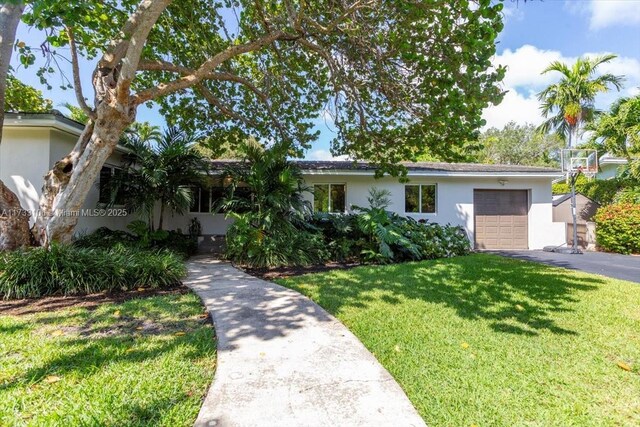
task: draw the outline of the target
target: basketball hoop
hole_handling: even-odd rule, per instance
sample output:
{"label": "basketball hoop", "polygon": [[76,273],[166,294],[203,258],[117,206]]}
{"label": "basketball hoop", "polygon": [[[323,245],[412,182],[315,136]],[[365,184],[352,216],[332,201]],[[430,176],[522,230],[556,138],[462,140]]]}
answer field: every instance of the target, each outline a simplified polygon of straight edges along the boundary
{"label": "basketball hoop", "polygon": [[581,174],[590,179],[596,175],[598,171],[598,159],[597,150],[593,149],[578,149],[573,148],[569,149],[563,149],[561,152],[561,163],[562,171],[566,176],[567,185],[569,184]]}

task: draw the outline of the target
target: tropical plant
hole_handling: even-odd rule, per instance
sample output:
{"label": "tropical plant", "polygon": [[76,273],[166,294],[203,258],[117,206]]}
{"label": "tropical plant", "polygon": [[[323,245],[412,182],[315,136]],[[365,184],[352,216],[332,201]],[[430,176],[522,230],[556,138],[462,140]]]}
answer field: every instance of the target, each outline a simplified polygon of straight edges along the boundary
{"label": "tropical plant", "polygon": [[89,234],[82,235],[75,238],[73,245],[80,248],[105,249],[112,249],[121,246],[133,249],[146,250],[168,250],[175,253],[183,258],[187,258],[197,252],[197,241],[193,236],[184,234],[178,231],[167,231],[161,230],[150,231],[146,223],[140,220],[131,222],[127,227],[131,232],[110,229],[102,227]]}
{"label": "tropical plant", "polygon": [[222,199],[216,207],[217,210],[236,213],[252,212],[269,228],[271,222],[281,219],[298,226],[304,224],[313,211],[310,201],[304,195],[312,190],[306,185],[300,168],[294,163],[287,159],[288,149],[286,145],[277,144],[268,149],[254,141],[245,143],[243,149],[244,159],[237,163],[230,164],[223,172],[223,176],[229,183],[227,190],[227,196]]}
{"label": "tropical plant", "polygon": [[[193,199],[191,186],[201,182],[207,166],[202,157],[193,147],[198,137],[187,133],[171,126],[160,136],[153,127],[141,126],[128,133],[122,144],[128,151],[124,156],[124,171],[114,181],[114,187],[111,193],[111,203],[116,203],[116,197],[122,197],[127,208],[140,213],[146,218],[149,230],[163,230],[165,210],[181,214],[189,210]],[[159,203],[159,219],[156,227],[154,215],[156,203]]]}
{"label": "tropical plant", "polygon": [[542,73],[558,72],[562,75],[560,81],[549,86],[538,94],[538,99],[542,102],[541,109],[543,116],[548,119],[540,125],[539,130],[544,133],[554,132],[561,138],[567,142],[567,146],[571,147],[576,145],[583,124],[593,119],[596,112],[594,101],[597,94],[607,92],[613,85],[618,91],[622,87],[623,77],[607,73],[596,76],[597,67],[614,59],[616,55],[609,54],[590,58],[578,58],[572,67],[559,61],[552,62]]}
{"label": "tropical plant", "polygon": [[367,198],[368,203],[371,208],[387,209],[391,204],[391,191],[387,189],[381,189],[377,187],[373,187],[369,189],[369,194]]}
{"label": "tropical plant", "polygon": [[626,175],[640,181],[640,94],[630,98],[620,98],[611,106],[609,111],[598,116],[586,129],[593,132],[590,141],[592,145],[604,152],[609,152],[616,156],[626,158],[628,162],[624,171]]}
{"label": "tropical plant", "polygon": [[266,149],[253,141],[244,147],[245,157],[243,161],[229,166],[224,172],[223,176],[229,183],[226,196],[217,204],[217,210],[225,211],[235,221],[227,231],[225,244],[226,248],[225,256],[235,262],[254,267],[271,267],[287,265],[304,265],[321,262],[328,257],[321,236],[308,228],[307,221],[311,213],[311,204],[303,195],[310,190],[305,184],[299,167],[286,159],[287,149],[280,144]]}
{"label": "tropical plant", "polygon": [[36,248],[0,253],[0,298],[30,298],[48,295],[87,294],[95,292],[129,290],[140,286],[158,288],[178,285],[187,272],[181,257],[169,251],[151,251],[117,245],[109,249],[83,248],[70,245],[53,245],[49,248]]}

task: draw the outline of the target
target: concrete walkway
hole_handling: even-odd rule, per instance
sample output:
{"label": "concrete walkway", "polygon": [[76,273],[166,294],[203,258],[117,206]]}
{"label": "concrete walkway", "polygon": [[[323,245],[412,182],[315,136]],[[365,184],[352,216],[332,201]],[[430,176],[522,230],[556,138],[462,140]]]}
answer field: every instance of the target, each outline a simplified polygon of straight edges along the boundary
{"label": "concrete walkway", "polygon": [[398,384],[347,328],[312,301],[296,292],[246,274],[225,263],[205,258],[194,258],[188,263],[189,275],[185,283],[201,297],[212,316],[218,340],[217,370],[195,426],[420,426],[425,425]]}

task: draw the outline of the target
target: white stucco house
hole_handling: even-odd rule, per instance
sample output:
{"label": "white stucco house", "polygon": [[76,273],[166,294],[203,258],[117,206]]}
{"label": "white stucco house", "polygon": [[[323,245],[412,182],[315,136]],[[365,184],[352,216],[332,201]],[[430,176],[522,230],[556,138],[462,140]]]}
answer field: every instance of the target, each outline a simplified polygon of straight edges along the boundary
{"label": "white stucco house", "polygon": [[[299,161],[305,180],[315,191],[308,196],[316,211],[347,212],[354,206],[367,206],[367,198],[370,188],[375,187],[389,190],[392,196],[389,209],[399,214],[443,224],[457,225],[463,228],[477,249],[537,249],[564,244],[565,238],[564,223],[553,222],[551,182],[562,175],[558,170],[538,167],[449,163],[407,163],[409,182],[403,183],[392,177],[374,178],[375,169],[366,163],[319,161]],[[70,152],[83,128],[82,124],[73,121],[59,114],[27,114],[7,113],[5,120],[2,144],[0,144],[0,178],[20,199],[24,209],[37,210],[43,176],[55,162]],[[187,230],[192,218],[197,217],[201,222],[203,235],[223,235],[230,223],[223,215],[210,213],[210,208],[222,188],[203,188],[195,190],[196,200],[189,214],[172,216],[168,220],[168,228]],[[98,216],[80,216],[77,232],[86,233],[102,226],[123,230],[136,216]],[[86,209],[94,209],[100,205],[101,185],[119,168],[122,151],[116,150],[104,167],[97,182],[86,203]],[[222,169],[225,162],[212,162],[212,171]]]}
{"label": "white stucco house", "polygon": [[604,155],[599,158],[598,164],[599,168],[595,178],[605,180],[615,178],[618,174],[621,167],[627,164],[627,159],[619,157],[614,156],[609,153],[605,153]]}

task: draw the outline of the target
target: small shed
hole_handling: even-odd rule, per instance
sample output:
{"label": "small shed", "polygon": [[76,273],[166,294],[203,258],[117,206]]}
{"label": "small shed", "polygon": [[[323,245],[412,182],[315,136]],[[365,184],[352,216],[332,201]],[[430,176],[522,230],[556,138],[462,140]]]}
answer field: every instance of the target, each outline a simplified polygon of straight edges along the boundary
{"label": "small shed", "polygon": [[[592,221],[600,205],[595,201],[580,193],[576,193],[576,200],[578,243],[581,247],[587,247],[592,239],[588,238],[588,230],[587,223]],[[573,221],[571,207],[571,193],[557,195],[553,197],[553,222],[562,222],[566,224],[566,241],[568,245],[572,245],[573,241]]]}

